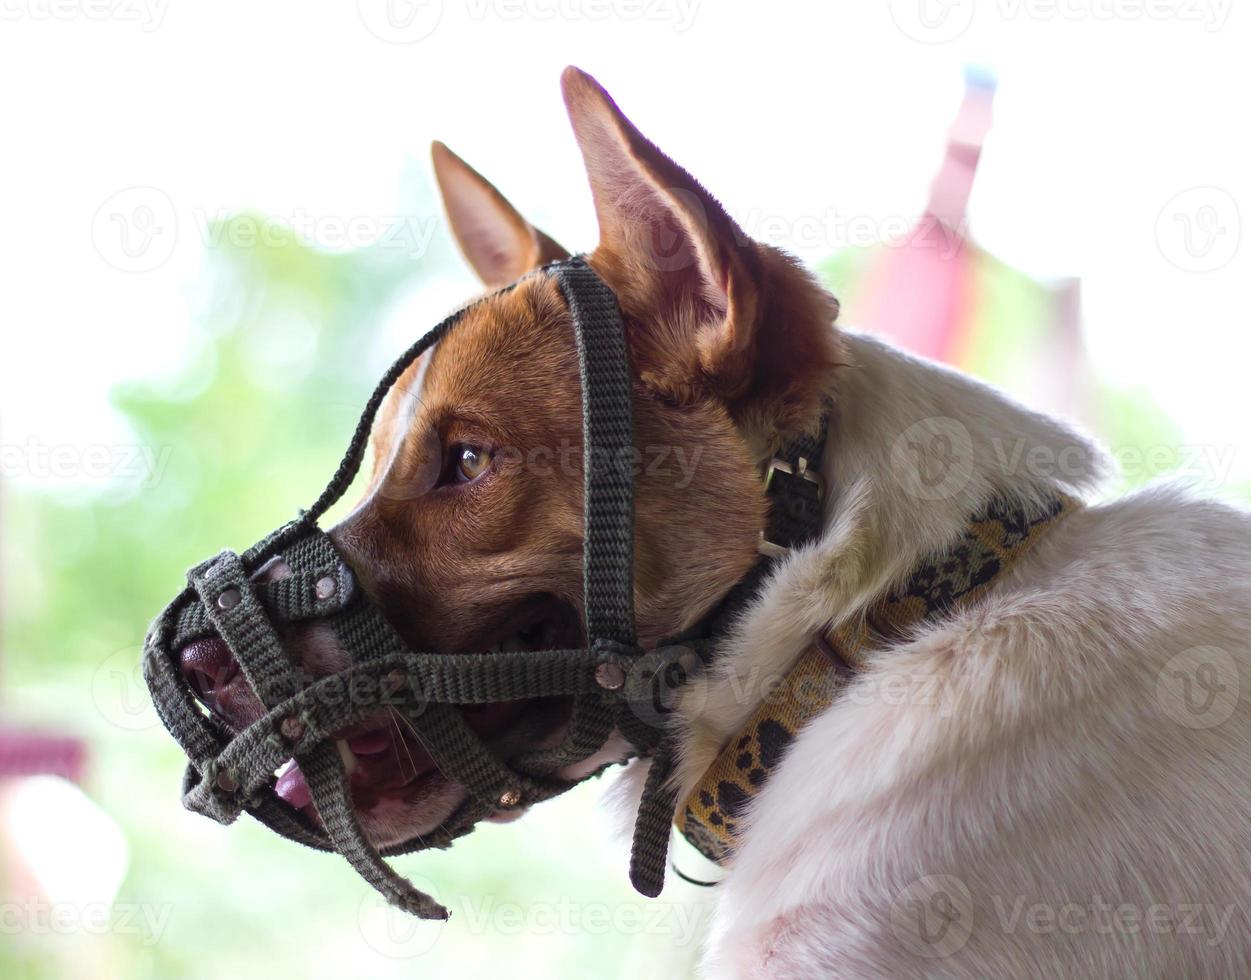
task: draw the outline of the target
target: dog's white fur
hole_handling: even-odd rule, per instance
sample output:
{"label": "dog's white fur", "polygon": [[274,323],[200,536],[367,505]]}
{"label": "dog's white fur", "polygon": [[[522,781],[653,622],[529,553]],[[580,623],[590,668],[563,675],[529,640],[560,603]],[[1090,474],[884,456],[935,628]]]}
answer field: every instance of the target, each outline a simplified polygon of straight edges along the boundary
{"label": "dog's white fur", "polygon": [[[707,977],[1169,978],[1251,976],[1251,703],[1237,692],[1251,693],[1251,520],[1246,513],[1166,487],[1069,515],[980,601],[877,657],[836,703],[804,729],[742,823],[741,846],[717,892],[717,910],[703,965]],[[714,672],[686,692],[681,711],[682,755],[675,780],[682,799],[726,740],[823,625],[858,615],[928,552],[953,538],[971,513],[997,493],[1035,502],[1058,491],[1091,495],[1106,467],[1089,440],[958,373],[903,354],[869,337],[845,333],[850,365],[841,372],[825,464],[829,497],[825,534],[785,562],[743,616]],[[1207,712],[1191,715],[1176,694],[1188,682],[1217,693]]]}

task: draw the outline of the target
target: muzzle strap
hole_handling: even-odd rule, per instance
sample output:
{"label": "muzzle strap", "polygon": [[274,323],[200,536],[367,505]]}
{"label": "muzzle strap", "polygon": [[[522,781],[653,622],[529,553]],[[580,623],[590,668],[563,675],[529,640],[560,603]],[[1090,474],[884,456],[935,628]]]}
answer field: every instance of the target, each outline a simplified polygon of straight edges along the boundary
{"label": "muzzle strap", "polygon": [[413,731],[420,731],[422,739],[436,762],[465,789],[475,801],[487,808],[512,808],[534,797],[538,787],[536,781],[522,777],[489,752],[482,752],[482,742],[469,726],[461,712],[447,704],[415,702],[405,712]]}
{"label": "muzzle strap", "polygon": [[633,597],[633,479],[634,455],[631,378],[621,316],[614,293],[581,256],[550,266],[568,304],[575,326],[583,398],[584,486],[584,603],[587,635],[593,649],[598,641],[607,640],[631,648],[636,642]]}
{"label": "muzzle strap", "polygon": [[163,648],[161,639],[155,631],[147,638],[142,665],[144,676],[159,718],[187,755],[193,766],[200,770],[222,750],[229,740],[228,736],[201,714],[175,664]]}
{"label": "muzzle strap", "polygon": [[[621,314],[614,294],[581,256],[551,264],[533,275],[553,277],[568,304],[578,350],[583,402],[584,480],[584,605],[587,645],[584,649],[455,655],[412,652],[377,608],[361,598],[350,570],[316,521],[343,495],[361,467],[376,413],[404,372],[478,304],[470,304],[445,319],[398,357],[373,390],[336,472],[310,509],[239,556],[227,551],[191,570],[189,587],[156,619],[143,666],[160,716],[191,759],[184,783],[185,805],[229,824],[245,809],[280,833],[317,849],[336,849],[391,902],[423,918],[446,918],[448,911],[392,870],[383,856],[449,844],[489,813],[549,799],[571,787],[558,773],[602,749],[615,727],[644,755],[659,745],[664,724],[639,706],[632,685],[649,667],[637,645],[633,596],[634,474],[637,461],[633,438],[632,382]],[[436,765],[468,791],[466,800],[434,832],[378,850],[369,842],[351,801],[351,783],[334,735],[386,708],[421,741]],[[570,697],[574,708],[560,745],[505,761],[475,733],[460,710],[466,705]],[[178,650],[213,635],[225,642],[265,711],[238,734],[200,710],[180,669]],[[349,669],[305,684],[282,646],[288,625],[300,621],[328,625],[353,659]],[[658,831],[673,803],[660,791],[669,755],[653,766],[641,853],[642,889],[653,895],[663,880],[664,844]],[[323,833],[308,814],[278,799],[273,773],[291,757],[301,766]],[[269,560],[281,556],[289,568],[251,580]]]}
{"label": "muzzle strap", "polygon": [[[285,745],[278,731],[265,738],[235,739],[207,766],[199,783],[188,790],[186,804],[223,822],[231,822],[243,808],[259,801],[262,794],[269,795],[270,775],[290,751],[304,774],[312,800],[331,843],[367,881],[395,905],[423,918],[447,918],[447,910],[391,869],[366,837],[355,815],[347,773],[329,732],[312,731],[315,743],[308,736],[308,712],[290,716],[300,719],[303,733],[297,746]],[[214,627],[233,652],[250,685],[267,709],[276,709],[302,688],[299,680],[238,556],[226,551],[213,560],[194,569],[189,577]],[[314,555],[325,542],[317,537],[303,548]],[[343,723],[343,712],[337,711],[336,725]],[[372,705],[357,706],[356,711],[373,709]]]}
{"label": "muzzle strap", "polygon": [[270,708],[296,693],[302,686],[260,601],[253,591],[249,576],[238,555],[225,550],[216,557],[192,570],[188,576],[190,583],[197,593],[214,629],[236,655],[236,659],[250,686],[265,707]]}
{"label": "muzzle strap", "polygon": [[[632,382],[622,320],[615,294],[580,255],[549,264],[542,271],[556,279],[571,313],[579,361],[582,395],[584,466],[584,616],[592,666],[605,668],[597,674],[597,687],[576,700],[564,737],[559,745],[522,754],[511,765],[520,773],[545,774],[586,759],[604,746],[615,727],[629,736],[640,730],[621,691],[639,656],[634,621],[633,566],[633,494],[635,455],[632,410]],[[630,738],[638,752],[649,751],[660,733],[649,731],[647,739]]]}
{"label": "muzzle strap", "polygon": [[631,851],[629,873],[632,886],[642,895],[653,898],[662,893],[665,877],[665,863],[668,853],[672,822],[676,804],[676,796],[666,784],[673,770],[674,753],[672,744],[666,739],[651,761],[636,819]]}
{"label": "muzzle strap", "polygon": [[448,919],[447,909],[418,889],[391,868],[372,845],[366,839],[351,802],[347,774],[333,743],[323,742],[301,764],[317,812],[336,850],[345,857],[356,871],[392,904],[424,919]]}

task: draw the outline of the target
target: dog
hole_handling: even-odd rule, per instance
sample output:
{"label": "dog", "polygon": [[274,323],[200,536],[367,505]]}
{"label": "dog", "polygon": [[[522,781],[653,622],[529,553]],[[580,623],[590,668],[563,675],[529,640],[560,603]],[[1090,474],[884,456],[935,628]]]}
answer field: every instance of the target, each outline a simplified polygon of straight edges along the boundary
{"label": "dog", "polygon": [[[707,977],[1181,978],[1251,976],[1251,704],[1251,521],[1244,512],[1167,486],[1088,506],[1108,472],[1105,454],[1085,436],[972,379],[837,325],[838,302],[789,255],[750,239],[695,179],[644,137],[591,76],[569,68],[561,87],[592,190],[601,239],[587,260],[617,296],[627,333],[640,464],[636,484],[635,596],[640,644],[650,648],[701,621],[755,566],[768,513],[760,472],[782,442],[827,420],[821,533],[777,562],[724,636],[712,667],[683,688],[670,724],[678,756],[668,786],[683,801],[817,634],[859,621],[930,554],[941,554],[993,500],[1036,512],[1058,498],[1073,506],[973,601],[907,627],[863,662],[836,699],[798,731],[769,780],[739,816],[702,968]],[[566,305],[552,280],[525,274],[569,254],[449,149],[436,142],[433,162],[452,231],[470,265],[493,294],[408,370],[388,396],[372,435],[374,467],[362,499],[330,534],[364,589],[413,648],[457,652],[576,647],[582,642],[582,432],[578,358]],[[361,827],[379,848],[434,830],[465,794],[400,727],[383,717],[341,735]],[[502,756],[558,743],[568,719],[557,698],[464,709],[469,725]],[[238,731],[263,711],[221,643],[198,643],[182,653],[182,665],[202,701]],[[329,633],[313,627],[293,639],[305,672],[316,677],[348,666]],[[628,759],[628,743],[616,736],[567,779]],[[301,773],[288,766],[275,787],[290,805],[311,808]],[[648,759],[625,769],[624,795],[643,785]]]}

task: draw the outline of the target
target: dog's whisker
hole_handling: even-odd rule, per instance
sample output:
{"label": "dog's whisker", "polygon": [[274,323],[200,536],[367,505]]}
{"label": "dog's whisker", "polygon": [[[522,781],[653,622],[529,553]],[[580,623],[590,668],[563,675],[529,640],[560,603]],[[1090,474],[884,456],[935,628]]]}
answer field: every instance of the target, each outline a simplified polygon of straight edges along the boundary
{"label": "dog's whisker", "polygon": [[450,778],[443,768],[439,760],[431,749],[430,745],[408,718],[391,708],[390,710],[394,713],[399,720],[403,722],[413,737],[430,756],[437,770],[446,778]]}
{"label": "dog's whisker", "polygon": [[389,711],[389,721],[395,732],[396,737],[393,741],[393,748],[397,765],[403,774],[403,761],[400,757],[399,747],[402,746],[413,776],[417,775],[417,767],[408,748],[399,723],[400,715],[393,706]]}

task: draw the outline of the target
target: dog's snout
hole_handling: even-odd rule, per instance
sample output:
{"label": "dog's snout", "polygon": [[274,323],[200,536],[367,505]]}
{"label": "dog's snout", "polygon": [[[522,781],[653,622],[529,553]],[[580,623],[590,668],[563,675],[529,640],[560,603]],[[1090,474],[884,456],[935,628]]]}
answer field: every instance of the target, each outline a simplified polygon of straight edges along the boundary
{"label": "dog's snout", "polygon": [[278,554],[266,562],[252,574],[251,580],[255,582],[268,582],[277,581],[289,577],[292,573],[290,566],[282,556]]}
{"label": "dog's snout", "polygon": [[[182,647],[178,655],[181,670],[193,692],[208,709],[233,724],[244,725],[260,713],[261,709],[227,643],[218,636],[214,635],[195,640]],[[281,556],[275,556],[254,572],[250,579],[255,582],[276,582],[292,574],[291,568]]]}
{"label": "dog's snout", "polygon": [[220,637],[212,636],[193,641],[182,648],[179,654],[180,667],[192,689],[210,709],[220,709],[220,696],[238,675],[239,667],[228,646]]}

